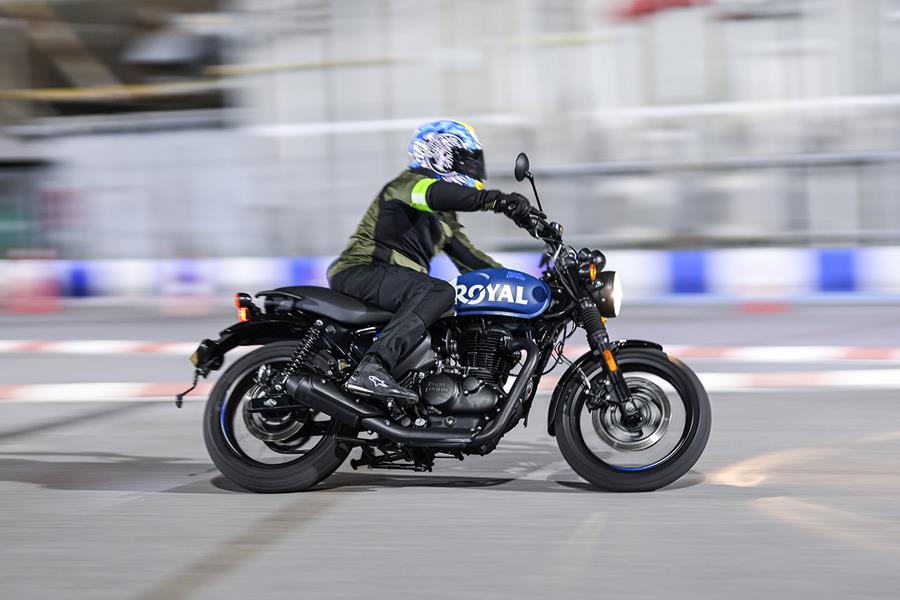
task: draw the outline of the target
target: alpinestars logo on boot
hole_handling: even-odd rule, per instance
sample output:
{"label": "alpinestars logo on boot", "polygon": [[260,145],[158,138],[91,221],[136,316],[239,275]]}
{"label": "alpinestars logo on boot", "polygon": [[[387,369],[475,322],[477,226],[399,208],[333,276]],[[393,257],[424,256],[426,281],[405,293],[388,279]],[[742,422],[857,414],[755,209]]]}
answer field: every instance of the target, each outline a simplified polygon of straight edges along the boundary
{"label": "alpinestars logo on boot", "polygon": [[376,376],[372,375],[371,374],[368,378],[373,384],[376,388],[379,387],[383,387],[387,388],[388,387],[384,381]]}

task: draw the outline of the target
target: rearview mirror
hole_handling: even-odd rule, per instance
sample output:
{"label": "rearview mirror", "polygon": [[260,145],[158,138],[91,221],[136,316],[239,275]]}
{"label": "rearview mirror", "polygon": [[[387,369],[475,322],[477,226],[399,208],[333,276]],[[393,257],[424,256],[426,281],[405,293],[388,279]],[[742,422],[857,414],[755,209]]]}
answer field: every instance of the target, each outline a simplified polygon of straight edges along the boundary
{"label": "rearview mirror", "polygon": [[515,179],[520,182],[530,175],[530,167],[529,160],[526,154],[522,152],[516,158],[514,171]]}

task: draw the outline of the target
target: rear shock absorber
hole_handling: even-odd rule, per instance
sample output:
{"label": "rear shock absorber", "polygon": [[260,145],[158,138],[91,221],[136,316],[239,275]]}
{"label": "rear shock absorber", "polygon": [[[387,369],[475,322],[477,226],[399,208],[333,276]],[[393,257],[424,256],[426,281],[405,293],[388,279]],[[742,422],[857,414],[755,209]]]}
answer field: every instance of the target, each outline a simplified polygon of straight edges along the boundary
{"label": "rear shock absorber", "polygon": [[324,323],[320,320],[316,320],[300,341],[297,347],[292,354],[287,365],[283,371],[281,380],[282,384],[291,376],[300,370],[304,362],[309,356],[316,343],[322,335],[324,328]]}

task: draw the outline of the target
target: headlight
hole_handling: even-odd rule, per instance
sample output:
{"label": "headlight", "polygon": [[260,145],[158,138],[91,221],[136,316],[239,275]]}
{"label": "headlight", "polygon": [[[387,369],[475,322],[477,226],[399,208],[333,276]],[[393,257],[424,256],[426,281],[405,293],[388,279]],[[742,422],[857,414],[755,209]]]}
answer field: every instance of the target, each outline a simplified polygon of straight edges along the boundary
{"label": "headlight", "polygon": [[592,293],[592,295],[600,311],[602,316],[610,318],[619,316],[623,296],[622,289],[619,279],[615,271],[607,271],[599,274],[597,282]]}

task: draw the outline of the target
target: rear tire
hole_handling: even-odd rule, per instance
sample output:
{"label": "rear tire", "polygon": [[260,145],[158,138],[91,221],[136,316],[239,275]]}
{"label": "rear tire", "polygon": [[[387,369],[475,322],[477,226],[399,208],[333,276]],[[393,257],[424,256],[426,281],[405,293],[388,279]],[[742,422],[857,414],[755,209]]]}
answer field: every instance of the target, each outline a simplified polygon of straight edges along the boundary
{"label": "rear tire", "polygon": [[[679,447],[661,462],[640,470],[624,470],[606,463],[589,449],[584,439],[580,419],[581,410],[588,410],[583,405],[584,381],[579,377],[572,377],[561,392],[555,415],[557,443],[563,456],[576,473],[596,487],[610,492],[642,492],[655,490],[671,484],[687,473],[699,459],[707,444],[711,426],[711,409],[707,393],[693,371],[678,360],[659,351],[643,349],[624,349],[617,354],[616,359],[623,374],[628,375],[629,371],[650,371],[669,382],[677,391],[689,414]],[[598,375],[602,369],[598,362],[581,365],[590,378],[593,373]]]}
{"label": "rear tire", "polygon": [[205,445],[214,464],[225,477],[242,487],[253,492],[266,493],[294,492],[306,490],[328,477],[344,462],[350,451],[349,447],[337,441],[334,436],[339,433],[352,434],[334,420],[327,434],[307,453],[288,463],[268,465],[251,460],[235,451],[228,439],[222,412],[229,400],[228,395],[238,381],[264,364],[288,360],[297,344],[290,342],[276,342],[256,350],[238,360],[224,372],[211,391],[205,410],[203,426]]}

